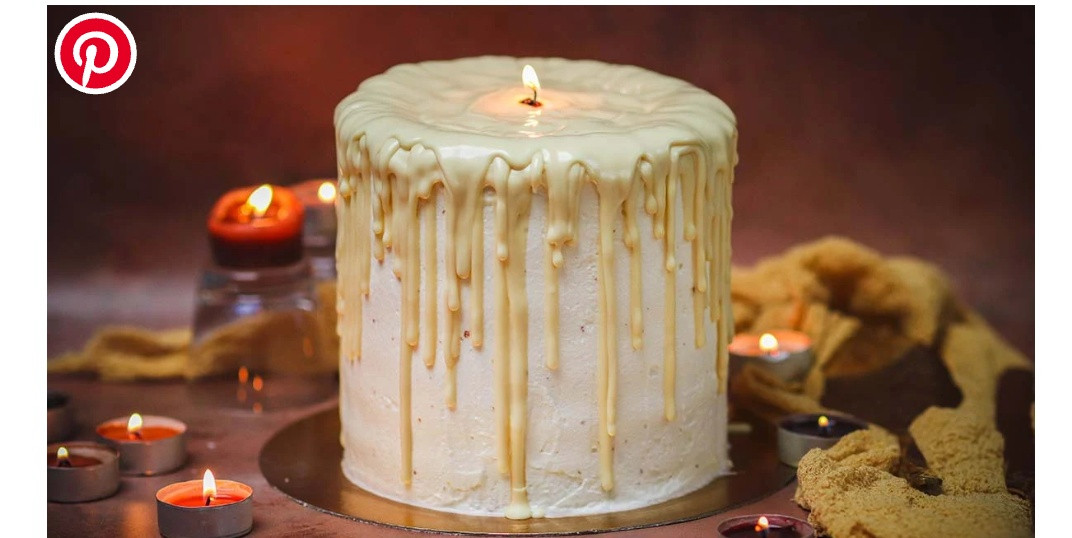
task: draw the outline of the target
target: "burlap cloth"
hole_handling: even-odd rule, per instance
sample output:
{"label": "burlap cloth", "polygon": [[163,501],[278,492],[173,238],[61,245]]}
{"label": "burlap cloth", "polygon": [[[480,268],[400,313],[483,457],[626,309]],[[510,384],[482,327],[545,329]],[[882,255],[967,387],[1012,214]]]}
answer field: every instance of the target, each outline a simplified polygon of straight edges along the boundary
{"label": "burlap cloth", "polygon": [[250,366],[250,358],[264,372],[300,374],[313,374],[337,371],[339,342],[336,335],[335,282],[320,282],[316,286],[317,308],[316,312],[292,311],[271,311],[246,317],[211,332],[195,343],[189,327],[160,331],[128,326],[109,326],[100,328],[80,351],[67,353],[48,361],[48,373],[95,372],[102,380],[113,381],[177,378],[196,379],[216,375],[232,375],[243,366]]}
{"label": "burlap cloth", "polygon": [[[835,537],[1032,536],[1032,506],[1022,492],[1010,493],[1006,486],[1004,441],[995,424],[999,380],[1009,369],[1032,370],[1033,363],[1003,340],[984,320],[953,294],[947,277],[928,262],[906,257],[887,257],[844,238],[828,237],[759,262],[753,268],[735,268],[731,284],[736,331],[758,332],[794,327],[812,337],[817,361],[802,383],[785,383],[748,364],[731,382],[732,403],[770,420],[789,413],[835,411],[822,404],[828,385],[844,380],[865,379],[871,373],[895,378],[896,369],[907,363],[899,361],[913,349],[935,349],[961,399],[953,407],[930,407],[914,419],[902,437],[878,426],[849,435],[829,450],[812,450],[799,462],[797,500],[819,531]],[[936,376],[936,372],[920,370],[920,375]]]}

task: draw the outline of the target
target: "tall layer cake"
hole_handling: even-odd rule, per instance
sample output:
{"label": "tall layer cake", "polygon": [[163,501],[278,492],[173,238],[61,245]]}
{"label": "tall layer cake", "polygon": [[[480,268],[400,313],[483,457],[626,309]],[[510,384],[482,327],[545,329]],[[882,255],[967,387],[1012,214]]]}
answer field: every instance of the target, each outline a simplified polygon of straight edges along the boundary
{"label": "tall layer cake", "polygon": [[[731,198],[737,134],[734,115],[720,99],[688,83],[635,67],[562,59],[482,57],[397,66],[368,80],[338,105],[335,115],[339,182],[338,290],[343,468],[350,481],[374,493],[410,504],[458,513],[516,518],[597,514],[651,505],[696,490],[730,469],[726,431],[726,348],[732,328],[729,294]],[[542,83],[520,79],[525,64],[531,64]]]}

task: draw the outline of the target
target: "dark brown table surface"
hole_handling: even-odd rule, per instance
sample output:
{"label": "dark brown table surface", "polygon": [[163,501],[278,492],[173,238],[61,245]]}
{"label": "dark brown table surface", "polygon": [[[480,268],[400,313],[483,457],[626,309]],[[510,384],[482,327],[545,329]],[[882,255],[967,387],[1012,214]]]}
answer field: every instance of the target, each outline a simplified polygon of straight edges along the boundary
{"label": "dark brown table surface", "polygon": [[[80,377],[50,375],[48,387],[69,393],[76,411],[77,439],[91,439],[94,425],[109,418],[126,415],[136,408],[144,414],[164,414],[187,422],[190,459],[181,470],[165,475],[152,477],[124,477],[119,492],[113,497],[95,502],[76,504],[48,503],[48,535],[59,537],[144,537],[157,535],[155,492],[169,483],[200,478],[205,468],[211,468],[217,478],[237,480],[254,488],[254,536],[302,536],[306,538],[334,536],[401,536],[423,534],[356,522],[324,513],[301,505],[269,485],[259,470],[258,457],[261,447],[277,431],[293,421],[337,405],[336,399],[304,407],[268,413],[256,414],[239,410],[229,411],[209,410],[194,401],[189,386],[183,382],[139,383],[105,383]],[[727,512],[699,520],[667,526],[615,533],[623,537],[713,536],[718,523],[727,517],[755,513],[777,513],[804,517],[804,512],[791,501],[795,482],[768,497]]]}

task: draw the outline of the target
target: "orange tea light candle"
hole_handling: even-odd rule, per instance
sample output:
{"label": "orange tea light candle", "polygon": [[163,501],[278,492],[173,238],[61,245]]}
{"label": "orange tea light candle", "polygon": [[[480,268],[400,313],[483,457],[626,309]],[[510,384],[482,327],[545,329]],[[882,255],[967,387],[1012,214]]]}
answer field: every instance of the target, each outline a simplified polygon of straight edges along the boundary
{"label": "orange tea light candle", "polygon": [[252,531],[252,488],[243,483],[227,480],[216,480],[211,470],[206,470],[202,479],[175,483],[160,489],[156,494],[159,530],[162,535],[169,538],[188,537],[221,538],[242,536]]}
{"label": "orange tea light candle", "polygon": [[728,347],[730,358],[731,377],[746,364],[752,364],[771,373],[786,381],[798,381],[804,378],[814,362],[814,357],[811,350],[812,343],[810,338],[802,332],[789,330],[777,330],[759,334],[753,333],[742,333],[735,336]]}
{"label": "orange tea light candle", "polygon": [[227,192],[217,201],[208,218],[208,227],[213,258],[218,266],[232,268],[249,268],[286,266],[296,263],[302,259],[302,234],[304,214],[304,207],[291,190],[282,187],[265,184],[237,189]]}
{"label": "orange tea light candle", "polygon": [[143,475],[156,475],[172,471],[182,466],[186,460],[186,426],[183,422],[167,417],[134,413],[128,417],[119,417],[101,423],[97,428],[97,434],[108,444],[114,447],[120,453],[120,469],[124,474]]}
{"label": "orange tea light candle", "polygon": [[91,501],[111,496],[117,491],[119,484],[118,454],[114,449],[100,444],[83,442],[48,445],[47,458],[48,466],[47,483],[48,501],[69,503]]}

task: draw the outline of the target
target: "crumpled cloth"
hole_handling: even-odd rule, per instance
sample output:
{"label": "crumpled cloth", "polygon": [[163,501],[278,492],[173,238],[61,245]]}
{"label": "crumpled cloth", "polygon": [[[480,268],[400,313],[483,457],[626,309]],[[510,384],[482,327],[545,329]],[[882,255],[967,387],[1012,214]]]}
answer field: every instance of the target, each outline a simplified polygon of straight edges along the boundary
{"label": "crumpled cloth", "polygon": [[131,381],[145,379],[183,378],[192,379],[236,372],[241,367],[256,364],[260,370],[280,373],[311,374],[337,371],[338,365],[338,343],[335,327],[335,282],[321,282],[316,288],[318,312],[286,311],[270,311],[243,318],[215,330],[195,342],[190,328],[179,328],[161,331],[127,326],[108,326],[100,328],[81,350],[56,357],[48,361],[48,373],[94,373],[105,381]]}
{"label": "crumpled cloth", "polygon": [[905,478],[896,474],[902,455],[897,437],[876,426],[851,433],[827,450],[813,449],[802,458],[798,467],[798,485],[795,501],[809,511],[808,521],[820,532],[836,538],[855,537],[913,538],[927,536],[1015,538],[1033,536],[1031,503],[1006,491],[1002,456],[1004,443],[992,420],[985,419],[973,410],[932,407],[917,417],[908,430],[931,471],[942,479],[942,494],[930,495],[913,488]]}
{"label": "crumpled cloth", "polygon": [[934,265],[912,257],[883,257],[878,252],[845,238],[833,236],[791,248],[782,255],[764,259],[751,268],[733,267],[731,293],[736,332],[761,332],[788,328],[802,331],[812,339],[816,362],[802,382],[786,383],[752,365],[745,365],[730,383],[733,404],[772,420],[790,413],[831,411],[820,405],[826,379],[872,372],[891,365],[914,346],[940,346],[940,356],[964,398],[960,406],[992,420],[996,409],[996,387],[1003,371],[1012,368],[1032,370],[1032,362],[1002,339],[979,315],[960,301],[953,293],[948,278]]}

